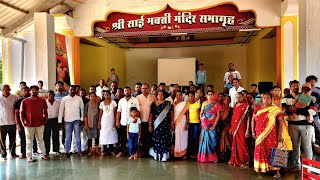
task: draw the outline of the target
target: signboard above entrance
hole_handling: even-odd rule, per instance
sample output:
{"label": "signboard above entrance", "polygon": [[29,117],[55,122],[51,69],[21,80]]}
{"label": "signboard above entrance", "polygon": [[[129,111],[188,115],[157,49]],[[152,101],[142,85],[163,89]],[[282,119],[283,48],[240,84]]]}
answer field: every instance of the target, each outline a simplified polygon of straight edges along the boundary
{"label": "signboard above entrance", "polygon": [[244,12],[238,12],[237,7],[231,4],[226,4],[210,8],[194,11],[177,11],[172,9],[168,6],[164,11],[151,14],[146,14],[142,15],[114,12],[108,15],[105,22],[96,22],[94,25],[94,31],[95,37],[118,37],[141,36],[160,35],[190,33],[224,32],[225,31],[236,31],[248,29],[255,29],[255,15],[252,11]]}

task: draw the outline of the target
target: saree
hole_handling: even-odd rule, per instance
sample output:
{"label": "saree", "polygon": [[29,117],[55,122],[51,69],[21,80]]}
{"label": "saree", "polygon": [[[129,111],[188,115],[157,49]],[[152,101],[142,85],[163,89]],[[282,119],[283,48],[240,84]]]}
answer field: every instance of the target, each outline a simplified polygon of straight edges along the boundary
{"label": "saree", "polygon": [[153,119],[154,129],[152,133],[152,142],[151,147],[149,151],[149,153],[155,160],[162,161],[167,161],[169,157],[169,155],[171,144],[171,138],[172,140],[171,133],[171,117],[170,113],[172,108],[171,109],[171,104],[168,100],[163,103],[158,105],[158,107],[154,102],[151,106],[151,112],[153,116]]}
{"label": "saree", "polygon": [[[272,167],[270,164],[271,148],[278,148],[278,127],[276,123],[276,118],[282,116],[280,107],[274,106],[269,107],[262,109],[261,110],[261,106],[256,108],[255,112],[256,116],[256,123],[255,130],[257,138],[255,143],[254,160],[254,170],[257,172],[266,172],[272,170],[278,170],[281,168]],[[290,139],[289,140],[285,138],[284,142],[284,149],[290,150],[290,143],[292,148],[292,143]],[[287,131],[284,127],[282,131]]]}
{"label": "saree", "polygon": [[249,164],[250,158],[248,146],[246,136],[245,138],[245,134],[247,127],[247,120],[245,117],[248,111],[249,105],[245,103],[241,105],[235,105],[231,122],[231,131],[233,135],[231,157],[229,161],[230,164],[238,166],[248,166]]}
{"label": "saree", "polygon": [[214,123],[216,119],[217,113],[221,109],[221,105],[220,105],[216,102],[214,102],[209,104],[204,102],[202,106],[203,112],[201,119],[201,132],[198,152],[197,159],[200,162],[217,162],[218,160],[218,156],[216,150],[216,148],[218,144],[218,139],[217,135],[216,130],[211,130],[209,129]]}
{"label": "saree", "polygon": [[225,117],[224,118],[222,112],[221,115],[218,125],[218,133],[220,134],[219,153],[219,160],[223,162],[228,162],[230,158],[231,154],[232,140],[232,136],[229,132],[229,131],[231,127],[231,120],[233,112],[233,108],[230,108]]}
{"label": "saree", "polygon": [[188,140],[188,130],[186,130],[184,129],[186,122],[186,116],[185,114],[189,107],[187,102],[180,102],[174,106],[174,111],[175,131],[175,136],[174,155],[176,157],[180,157],[184,156],[187,152]]}

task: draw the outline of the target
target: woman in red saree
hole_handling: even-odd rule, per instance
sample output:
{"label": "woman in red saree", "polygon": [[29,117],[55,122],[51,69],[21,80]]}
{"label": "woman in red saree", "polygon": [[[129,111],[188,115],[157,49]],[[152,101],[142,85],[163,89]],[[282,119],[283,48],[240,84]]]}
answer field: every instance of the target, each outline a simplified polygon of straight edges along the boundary
{"label": "woman in red saree", "polygon": [[[283,121],[284,123],[283,116],[281,110],[278,106],[272,105],[272,96],[269,92],[262,95],[262,99],[263,105],[259,106],[255,109],[254,114],[252,121],[253,125],[252,126],[252,136],[256,139],[255,143],[254,160],[254,170],[257,172],[266,172],[271,170],[275,171],[274,177],[279,179],[280,175],[279,171],[280,168],[273,167],[270,165],[271,149],[273,148],[277,148],[279,144],[283,144],[284,140],[282,135],[283,131]],[[284,145],[285,150],[287,145]]]}
{"label": "woman in red saree", "polygon": [[228,163],[236,166],[247,167],[248,167],[250,159],[248,146],[247,143],[247,138],[250,137],[249,129],[250,121],[248,114],[249,105],[246,103],[244,103],[244,99],[243,94],[237,92],[236,96],[236,100],[237,104],[234,106],[233,115],[231,121],[231,127],[230,131],[232,135],[233,138],[232,145],[231,157]]}

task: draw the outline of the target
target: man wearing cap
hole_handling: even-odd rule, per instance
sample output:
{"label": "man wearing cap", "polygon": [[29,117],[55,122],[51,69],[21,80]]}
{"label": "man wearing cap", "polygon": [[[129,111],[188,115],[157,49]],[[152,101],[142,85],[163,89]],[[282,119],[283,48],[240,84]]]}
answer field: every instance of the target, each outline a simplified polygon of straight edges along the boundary
{"label": "man wearing cap", "polygon": [[[290,118],[288,119],[289,129],[289,134],[292,140],[293,144],[293,154],[294,158],[293,167],[292,171],[299,171],[301,170],[300,149],[301,143],[304,150],[305,157],[309,159],[313,159],[312,143],[312,139],[314,130],[313,127],[313,123],[308,122],[307,117],[302,115],[298,115],[296,119]],[[295,102],[296,104],[296,99],[299,95],[299,85],[300,85],[299,81],[295,80],[294,80],[289,83],[291,92],[291,94],[284,97],[282,101],[282,107],[288,115],[289,114],[302,114],[301,112],[297,112],[297,110],[294,106]],[[314,102],[310,102],[310,106],[314,106]],[[306,84],[302,87],[309,86]]]}

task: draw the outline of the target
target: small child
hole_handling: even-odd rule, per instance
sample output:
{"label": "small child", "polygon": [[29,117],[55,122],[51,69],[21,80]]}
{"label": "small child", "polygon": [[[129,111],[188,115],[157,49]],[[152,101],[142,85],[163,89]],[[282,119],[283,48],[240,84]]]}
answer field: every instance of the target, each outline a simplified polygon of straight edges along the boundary
{"label": "small child", "polygon": [[297,119],[297,115],[302,115],[307,116],[307,119],[310,124],[313,120],[313,115],[315,115],[315,113],[311,113],[314,111],[310,111],[310,103],[315,103],[315,97],[313,96],[311,96],[311,85],[310,83],[306,83],[302,85],[302,93],[297,96],[295,100],[296,100],[294,106],[297,110],[297,114],[289,114],[289,118],[292,119],[296,120]]}
{"label": "small child", "polygon": [[199,64],[199,68],[196,74],[196,83],[199,89],[201,89],[201,90],[204,94],[204,89],[206,82],[206,70],[204,70],[204,66],[201,62],[201,64]]}
{"label": "small child", "polygon": [[138,142],[141,136],[141,121],[139,117],[138,116],[138,111],[136,107],[131,107],[130,109],[131,119],[130,117],[127,123],[127,136],[129,149],[130,155],[131,156],[127,159],[136,159],[138,158],[137,153],[138,146]]}
{"label": "small child", "polygon": [[113,82],[117,82],[115,83],[119,84],[119,79],[115,72],[115,69],[112,68],[111,71],[111,73],[108,78],[107,83],[107,85],[109,81]]}

